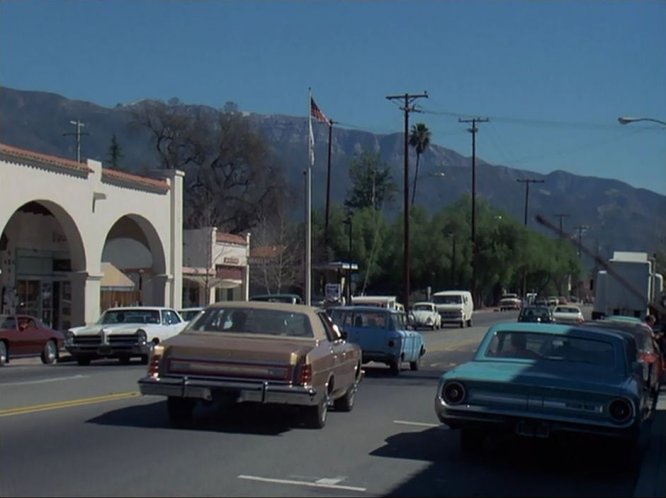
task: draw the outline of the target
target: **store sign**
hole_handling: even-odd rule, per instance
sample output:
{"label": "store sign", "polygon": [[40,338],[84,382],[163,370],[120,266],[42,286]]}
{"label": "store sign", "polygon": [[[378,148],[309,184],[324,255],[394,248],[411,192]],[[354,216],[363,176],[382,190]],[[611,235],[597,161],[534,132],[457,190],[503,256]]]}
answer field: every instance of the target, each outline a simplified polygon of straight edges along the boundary
{"label": "store sign", "polygon": [[341,297],[341,284],[330,283],[325,285],[325,296],[327,300],[339,300]]}
{"label": "store sign", "polygon": [[226,264],[239,265],[240,263],[240,259],[235,257],[224,257],[223,259],[223,263]]}

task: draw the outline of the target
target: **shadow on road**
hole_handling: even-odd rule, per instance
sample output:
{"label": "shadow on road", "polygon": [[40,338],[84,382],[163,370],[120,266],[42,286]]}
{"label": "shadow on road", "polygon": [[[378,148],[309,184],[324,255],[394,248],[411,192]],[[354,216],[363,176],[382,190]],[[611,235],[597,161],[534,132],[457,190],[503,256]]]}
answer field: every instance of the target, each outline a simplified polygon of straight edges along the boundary
{"label": "shadow on road", "polygon": [[302,413],[295,407],[283,406],[268,406],[245,404],[238,404],[225,407],[214,404],[208,406],[200,402],[195,409],[192,422],[183,428],[176,428],[171,425],[167,416],[166,401],[160,401],[155,403],[132,406],[110,411],[86,421],[93,424],[175,430],[179,431],[190,430],[274,436],[281,434],[294,428],[304,427]]}
{"label": "shadow on road", "polygon": [[582,441],[559,442],[552,440],[523,439],[511,436],[489,438],[484,447],[471,457],[464,457],[460,451],[459,432],[438,427],[417,432],[407,432],[386,438],[385,445],[370,453],[375,456],[430,462],[426,468],[390,491],[387,496],[632,496],[638,471],[638,465],[624,466],[618,462],[617,455],[612,445],[597,441],[595,445]]}

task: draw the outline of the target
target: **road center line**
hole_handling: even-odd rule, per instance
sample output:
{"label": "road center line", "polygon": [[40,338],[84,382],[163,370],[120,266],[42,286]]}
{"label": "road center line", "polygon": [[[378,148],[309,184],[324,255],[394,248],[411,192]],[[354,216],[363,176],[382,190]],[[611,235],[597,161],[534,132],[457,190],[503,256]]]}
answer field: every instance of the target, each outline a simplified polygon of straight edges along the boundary
{"label": "road center line", "polygon": [[35,405],[0,410],[0,417],[26,414],[46,411],[58,409],[67,408],[123,399],[139,396],[139,392],[124,392],[86,398]]}
{"label": "road center line", "polygon": [[428,423],[418,422],[407,421],[397,420],[392,421],[396,424],[409,425],[419,426],[426,427],[438,427],[441,425],[439,424]]}
{"label": "road center line", "polygon": [[30,381],[12,382],[8,383],[4,383],[0,386],[11,386],[26,385],[47,383],[54,382],[84,378],[90,377],[87,375],[78,374],[73,376],[60,377],[56,377],[45,379]]}
{"label": "road center line", "polygon": [[333,489],[353,491],[361,492],[365,492],[367,488],[348,486],[333,484],[329,484],[325,482],[320,482],[324,480],[322,479],[316,482],[308,482],[295,480],[281,479],[268,478],[246,475],[238,475],[237,478],[242,479],[281,484],[286,484],[303,486],[312,487]]}

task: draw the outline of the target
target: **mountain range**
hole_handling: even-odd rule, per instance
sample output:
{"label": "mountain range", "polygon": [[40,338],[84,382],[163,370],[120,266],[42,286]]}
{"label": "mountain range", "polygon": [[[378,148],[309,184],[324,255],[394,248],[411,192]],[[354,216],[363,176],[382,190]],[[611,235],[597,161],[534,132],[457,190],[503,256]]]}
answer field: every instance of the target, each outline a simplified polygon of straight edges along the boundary
{"label": "mountain range", "polygon": [[[666,211],[666,197],[649,190],[636,188],[617,180],[600,177],[581,176],[560,169],[546,174],[489,163],[476,156],[476,195],[522,223],[524,217],[526,184],[517,180],[539,180],[529,184],[529,227],[554,235],[534,221],[537,213],[557,225],[561,222],[565,232],[605,258],[611,257],[613,251],[643,251],[652,253],[664,245],[665,223],[663,215]],[[124,170],[142,173],[158,167],[148,132],[132,126],[131,104],[120,104],[110,108],[83,101],[69,99],[53,93],[22,90],[0,87],[0,143],[66,158],[76,158],[76,120],[84,124],[80,129],[81,157],[106,162],[113,134],[122,150],[120,165]],[[364,131],[333,127],[331,148],[331,203],[342,204],[350,186],[348,171],[351,160],[362,151],[377,151],[390,170],[399,192],[390,214],[397,215],[402,211],[403,133],[379,135]],[[431,213],[471,192],[472,158],[432,143],[421,157],[416,202]],[[304,192],[303,173],[307,163],[307,117],[252,114],[247,115],[267,141],[285,170],[288,182],[295,192]],[[324,209],[326,185],[328,126],[314,123],[316,164],[312,171],[312,200],[314,209]],[[303,209],[296,205],[293,216],[302,217]],[[410,168],[415,165],[415,154],[410,150]]]}

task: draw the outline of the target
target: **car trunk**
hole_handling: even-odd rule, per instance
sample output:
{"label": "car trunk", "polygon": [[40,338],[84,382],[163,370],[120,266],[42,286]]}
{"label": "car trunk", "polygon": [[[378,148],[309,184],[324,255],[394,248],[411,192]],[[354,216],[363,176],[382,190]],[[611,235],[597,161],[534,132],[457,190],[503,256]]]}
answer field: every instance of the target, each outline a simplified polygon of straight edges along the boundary
{"label": "car trunk", "polygon": [[261,335],[206,333],[179,335],[170,340],[165,356],[163,373],[170,376],[178,375],[270,380],[290,382],[294,379],[296,367],[305,360],[305,356],[314,346],[314,339],[299,339]]}

